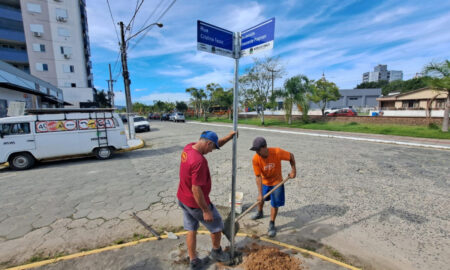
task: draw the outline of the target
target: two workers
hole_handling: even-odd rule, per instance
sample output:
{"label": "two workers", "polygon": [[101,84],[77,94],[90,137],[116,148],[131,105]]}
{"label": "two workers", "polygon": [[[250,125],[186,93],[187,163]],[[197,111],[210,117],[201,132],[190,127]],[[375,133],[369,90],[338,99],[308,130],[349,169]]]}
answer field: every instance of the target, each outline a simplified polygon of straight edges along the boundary
{"label": "two workers", "polygon": [[[200,222],[211,232],[212,247],[210,257],[216,261],[227,262],[231,259],[229,254],[223,251],[220,244],[222,232],[224,225],[221,217],[209,196],[211,189],[211,179],[208,162],[204,156],[214,150],[219,149],[237,134],[233,131],[220,140],[214,131],[204,131],[197,142],[193,142],[186,145],[181,153],[180,178],[177,195],[179,205],[183,211],[183,219],[184,227],[188,232],[186,240],[191,269],[200,269],[209,259],[208,257],[203,259],[197,257],[196,250],[196,235]],[[281,166],[281,160],[289,161],[291,166],[290,178],[294,178],[296,174],[296,164],[293,154],[280,148],[268,148],[265,138],[256,137],[250,150],[257,152],[252,160],[259,200],[258,210],[251,219],[258,219],[263,217],[263,207],[264,203],[263,196],[282,181]],[[276,234],[275,221],[279,208],[285,204],[284,184],[272,193],[266,200],[271,200],[271,211],[268,235],[273,238]]]}

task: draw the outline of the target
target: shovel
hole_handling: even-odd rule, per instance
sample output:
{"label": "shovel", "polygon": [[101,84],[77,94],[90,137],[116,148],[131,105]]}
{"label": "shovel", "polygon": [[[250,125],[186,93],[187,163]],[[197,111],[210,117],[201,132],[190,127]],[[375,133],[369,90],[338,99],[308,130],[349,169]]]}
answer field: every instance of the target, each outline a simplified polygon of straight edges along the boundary
{"label": "shovel", "polygon": [[[239,230],[239,225],[238,221],[247,214],[261,202],[257,201],[247,209],[235,219],[235,229],[233,237],[232,234],[231,229],[232,225],[232,221],[231,212],[225,220],[224,225],[223,233],[227,238],[229,241],[236,235]],[[268,193],[264,195],[263,200],[263,201],[287,181],[291,178],[288,175],[282,182],[277,185],[271,190]]]}

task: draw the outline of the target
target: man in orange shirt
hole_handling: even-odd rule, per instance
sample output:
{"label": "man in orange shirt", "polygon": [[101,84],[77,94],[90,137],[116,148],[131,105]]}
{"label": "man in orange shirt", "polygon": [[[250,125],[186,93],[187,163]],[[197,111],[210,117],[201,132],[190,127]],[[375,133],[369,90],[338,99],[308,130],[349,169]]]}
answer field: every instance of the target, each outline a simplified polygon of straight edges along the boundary
{"label": "man in orange shirt", "polygon": [[[258,200],[260,203],[258,206],[258,212],[251,216],[253,220],[259,219],[263,217],[263,207],[264,203],[263,196],[271,190],[282,181],[281,162],[283,160],[289,161],[291,166],[291,171],[288,176],[291,178],[295,178],[296,174],[296,164],[293,154],[280,148],[268,148],[266,141],[263,137],[258,137],[254,139],[252,148],[249,149],[256,152],[252,161],[258,189],[259,193]],[[285,202],[284,185],[273,192],[266,200],[271,200],[271,216],[269,225],[268,236],[273,238],[276,234],[275,221],[279,207],[284,206]]]}

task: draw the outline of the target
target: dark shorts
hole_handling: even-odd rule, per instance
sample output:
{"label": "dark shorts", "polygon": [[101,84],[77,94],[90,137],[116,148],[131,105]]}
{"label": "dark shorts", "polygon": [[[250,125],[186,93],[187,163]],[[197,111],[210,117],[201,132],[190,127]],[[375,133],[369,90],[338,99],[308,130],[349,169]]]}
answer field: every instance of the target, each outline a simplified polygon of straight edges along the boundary
{"label": "dark shorts", "polygon": [[[270,200],[271,202],[271,206],[275,208],[277,208],[285,205],[285,198],[284,183],[281,187],[276,190],[268,197],[264,200],[266,201]],[[263,196],[273,189],[276,185],[274,186],[267,186],[263,184],[262,186],[263,190]]]}
{"label": "dark shorts", "polygon": [[179,206],[183,209],[183,215],[184,229],[188,231],[197,231],[199,227],[199,221],[212,233],[221,232],[224,226],[222,219],[219,213],[213,204],[209,206],[213,214],[213,222],[205,222],[203,218],[203,211],[199,208],[191,208],[178,201]]}

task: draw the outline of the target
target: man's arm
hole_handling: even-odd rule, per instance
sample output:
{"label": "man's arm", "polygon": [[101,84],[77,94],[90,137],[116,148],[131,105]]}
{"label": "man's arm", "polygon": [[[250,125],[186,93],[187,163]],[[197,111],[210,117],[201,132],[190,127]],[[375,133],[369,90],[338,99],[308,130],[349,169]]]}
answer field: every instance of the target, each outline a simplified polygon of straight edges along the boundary
{"label": "man's arm", "polygon": [[225,144],[230,140],[234,137],[233,136],[238,132],[232,131],[228,134],[228,135],[224,137],[219,139],[218,141],[219,147],[221,147]]}
{"label": "man's arm", "polygon": [[262,201],[263,196],[262,193],[263,195],[262,188],[262,178],[259,174],[259,176],[256,176],[256,183],[258,190],[259,194],[258,197],[258,201]]}
{"label": "man's arm", "polygon": [[291,171],[289,175],[290,178],[295,178],[296,176],[296,164],[294,156],[291,152],[290,154],[290,160],[289,160],[291,167]]}
{"label": "man's arm", "polygon": [[210,222],[213,221],[213,216],[211,211],[208,205],[207,204],[203,194],[203,192],[200,186],[192,185],[192,190],[194,198],[196,202],[199,206],[201,209],[203,213],[203,217],[206,222]]}

